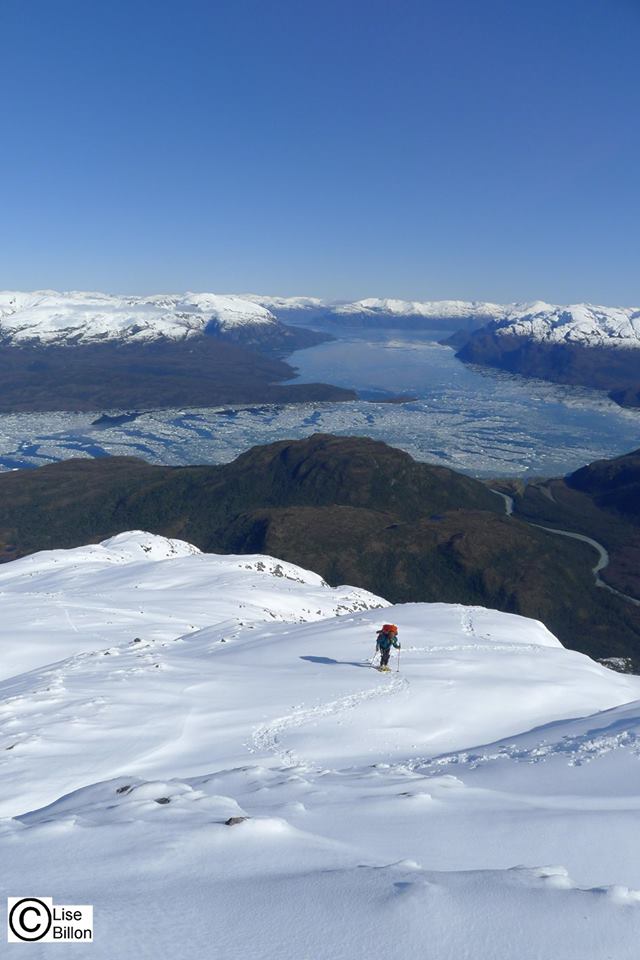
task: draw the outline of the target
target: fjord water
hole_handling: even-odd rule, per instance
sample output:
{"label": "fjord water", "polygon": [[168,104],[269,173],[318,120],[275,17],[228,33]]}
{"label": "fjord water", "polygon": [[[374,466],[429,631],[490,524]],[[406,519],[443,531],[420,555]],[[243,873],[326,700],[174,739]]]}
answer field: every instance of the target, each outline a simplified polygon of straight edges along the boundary
{"label": "fjord water", "polygon": [[[564,472],[593,459],[627,452],[640,444],[640,411],[619,408],[604,392],[521,377],[503,371],[460,363],[452,349],[441,343],[451,331],[417,333],[394,330],[368,331],[296,353],[290,361],[297,366],[299,383],[328,378],[337,385],[354,387],[364,399],[380,399],[385,393],[412,397],[399,408],[407,414],[401,438],[395,441],[399,447],[412,444],[419,459],[433,459],[476,474],[494,473],[519,474]],[[422,431],[415,430],[419,419]]]}
{"label": "fjord water", "polygon": [[[145,411],[123,423],[92,424],[99,414],[52,413],[0,415],[0,471],[80,456],[135,455],[159,464],[224,463],[252,445],[307,436],[315,432],[370,436],[406,450],[419,460],[439,463],[478,477],[560,475],[598,458],[615,456],[640,447],[640,412],[620,408],[599,391],[548,383],[462,364],[451,349],[437,342],[447,334],[383,330],[349,333],[340,339],[294,353],[289,362],[298,370],[295,382],[323,381],[357,389],[362,399],[347,403],[311,403],[180,410]],[[399,393],[414,398],[401,404],[387,402]]]}

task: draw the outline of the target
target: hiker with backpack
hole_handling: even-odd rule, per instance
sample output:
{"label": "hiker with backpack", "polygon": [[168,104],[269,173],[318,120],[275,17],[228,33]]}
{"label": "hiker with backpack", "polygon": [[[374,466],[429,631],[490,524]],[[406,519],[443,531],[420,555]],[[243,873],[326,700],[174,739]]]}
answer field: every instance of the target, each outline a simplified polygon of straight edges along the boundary
{"label": "hiker with backpack", "polygon": [[386,672],[390,669],[388,665],[392,646],[400,650],[400,644],[398,641],[398,629],[396,625],[392,624],[384,624],[377,635],[376,648],[376,652],[380,652],[380,664],[379,669]]}

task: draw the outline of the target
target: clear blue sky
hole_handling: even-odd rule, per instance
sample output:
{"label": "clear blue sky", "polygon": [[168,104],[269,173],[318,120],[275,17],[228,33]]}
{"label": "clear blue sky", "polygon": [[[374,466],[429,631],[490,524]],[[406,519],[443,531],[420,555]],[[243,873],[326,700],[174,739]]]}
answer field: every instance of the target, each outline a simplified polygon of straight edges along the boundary
{"label": "clear blue sky", "polygon": [[0,288],[97,289],[132,293],[190,289],[355,298],[362,297],[588,300],[614,304],[640,304],[640,0],[131,0],[0,0]]}

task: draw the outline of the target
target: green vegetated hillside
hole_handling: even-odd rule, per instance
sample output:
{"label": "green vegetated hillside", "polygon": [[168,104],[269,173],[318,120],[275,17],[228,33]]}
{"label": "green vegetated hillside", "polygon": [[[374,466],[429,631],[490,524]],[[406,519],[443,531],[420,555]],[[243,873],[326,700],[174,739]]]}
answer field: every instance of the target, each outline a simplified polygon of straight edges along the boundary
{"label": "green vegetated hillside", "polygon": [[535,528],[522,519],[505,517],[503,500],[482,483],[444,468],[416,462],[407,454],[370,439],[316,435],[306,440],[281,442],[253,448],[229,464],[220,466],[158,467],[133,458],[74,460],[39,468],[0,475],[0,547],[4,560],[45,548],[69,547],[99,540],[132,528],[185,539],[208,551],[230,553],[265,552],[318,571],[332,584],[349,583],[370,589],[394,601],[441,601],[483,605],[540,619],[566,644],[596,656],[634,656],[640,661],[640,610],[595,586],[591,570],[595,558],[590,547]]}
{"label": "green vegetated hillside", "polygon": [[535,482],[514,490],[517,514],[533,522],[542,523],[584,534],[598,540],[610,553],[610,563],[602,573],[602,579],[612,587],[640,599],[640,450],[616,458],[597,461],[578,470],[566,477]]}

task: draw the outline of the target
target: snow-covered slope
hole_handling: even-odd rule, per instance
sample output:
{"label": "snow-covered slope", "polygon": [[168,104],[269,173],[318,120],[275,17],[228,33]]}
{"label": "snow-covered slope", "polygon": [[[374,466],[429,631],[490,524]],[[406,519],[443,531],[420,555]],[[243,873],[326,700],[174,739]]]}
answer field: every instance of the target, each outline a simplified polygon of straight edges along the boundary
{"label": "snow-covered slope", "polygon": [[121,297],[102,293],[84,292],[57,293],[51,290],[31,293],[0,292],[0,342],[19,344],[68,344],[118,341],[145,342],[161,339],[180,340],[203,334],[208,328],[224,334],[267,326],[277,327],[277,320],[268,310],[256,303],[234,296],[224,296],[208,293],[193,293],[144,297],[125,296]]}
{"label": "snow-covered slope", "polygon": [[196,546],[134,530],[97,544],[71,550],[44,551],[0,566],[0,607],[3,613],[0,629],[0,679],[73,655],[139,636],[154,642],[168,640],[214,623],[228,623],[232,633],[237,622],[245,626],[262,621],[304,621],[387,605],[385,601],[361,589],[349,587],[331,588],[317,575],[284,561],[262,556],[223,556],[201,553]]}
{"label": "snow-covered slope", "polygon": [[497,318],[491,329],[496,335],[524,337],[539,342],[554,344],[571,344],[592,347],[611,347],[640,348],[640,308],[623,308],[576,304],[565,306],[558,306],[539,301],[510,311],[504,318]]}
{"label": "snow-covered slope", "polygon": [[[351,960],[432,955],[440,960],[541,960],[635,960],[640,929],[640,840],[635,826],[640,805],[640,678],[612,673],[580,654],[565,650],[541,624],[512,615],[456,605],[410,604],[375,610],[383,601],[351,588],[330,589],[319,577],[268,557],[209,557],[179,542],[134,532],[93,547],[37,555],[1,567],[2,653],[19,646],[22,663],[0,686],[3,749],[0,753],[0,852],[7,895],[52,896],[57,903],[94,903],[96,931],[91,957],[127,956],[142,942],[145,956],[218,956],[227,960]],[[367,663],[381,619],[398,623],[403,649],[390,674],[380,674]],[[227,827],[231,817],[250,818]]]}

